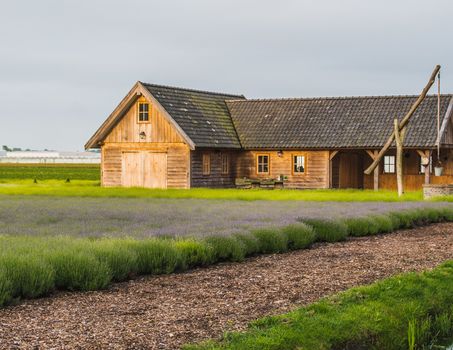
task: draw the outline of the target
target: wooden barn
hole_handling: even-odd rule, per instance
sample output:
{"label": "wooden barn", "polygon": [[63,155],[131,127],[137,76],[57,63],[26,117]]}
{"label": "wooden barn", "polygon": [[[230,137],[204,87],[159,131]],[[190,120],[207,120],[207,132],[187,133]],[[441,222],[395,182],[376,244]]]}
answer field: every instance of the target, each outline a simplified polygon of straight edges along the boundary
{"label": "wooden barn", "polygon": [[[186,89],[137,82],[113,112],[85,145],[86,149],[101,148],[101,179],[103,186],[116,186],[158,188],[234,187],[236,179],[282,180],[284,188],[333,188],[396,189],[396,164],[394,147],[389,150],[372,175],[364,175],[364,171],[371,163],[393,130],[394,117],[402,118],[418,96],[396,96],[272,99],[247,99],[243,96]],[[404,141],[404,182],[406,191],[420,189],[424,183],[453,183],[453,95],[442,95],[440,99],[441,124],[440,129],[440,159],[437,155],[437,96],[427,96],[413,116]],[[434,167],[439,162],[443,169],[442,175],[434,176]]]}

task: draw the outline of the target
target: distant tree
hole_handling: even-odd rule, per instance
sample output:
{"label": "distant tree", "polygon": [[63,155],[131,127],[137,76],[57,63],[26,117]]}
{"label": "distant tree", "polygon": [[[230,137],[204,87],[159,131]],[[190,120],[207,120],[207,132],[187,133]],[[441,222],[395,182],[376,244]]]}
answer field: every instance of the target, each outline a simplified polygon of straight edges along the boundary
{"label": "distant tree", "polygon": [[11,150],[7,145],[3,145],[2,148],[4,151],[11,152]]}
{"label": "distant tree", "polygon": [[23,150],[19,147],[15,147],[11,150],[14,151],[21,151]]}

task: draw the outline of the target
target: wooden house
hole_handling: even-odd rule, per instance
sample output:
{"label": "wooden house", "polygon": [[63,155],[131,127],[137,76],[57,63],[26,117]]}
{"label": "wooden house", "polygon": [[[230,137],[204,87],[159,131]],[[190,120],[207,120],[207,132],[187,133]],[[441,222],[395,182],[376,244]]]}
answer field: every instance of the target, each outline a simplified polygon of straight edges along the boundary
{"label": "wooden house", "polygon": [[[401,119],[418,96],[397,96],[273,99],[247,99],[243,96],[186,89],[137,82],[117,107],[86,144],[85,148],[101,148],[101,181],[103,186],[115,186],[161,188],[233,187],[237,178],[262,179],[284,179],[284,188],[375,188],[396,189],[395,149],[390,149],[372,175],[364,175],[364,169],[368,167],[393,130],[393,119],[397,117]],[[433,165],[437,164],[437,96],[428,96],[417,109],[408,128],[404,144],[404,181],[406,190],[420,189],[423,183],[453,183],[453,95],[442,95],[440,100],[441,122],[440,132],[441,146],[440,159],[443,170],[442,176],[433,176]]]}

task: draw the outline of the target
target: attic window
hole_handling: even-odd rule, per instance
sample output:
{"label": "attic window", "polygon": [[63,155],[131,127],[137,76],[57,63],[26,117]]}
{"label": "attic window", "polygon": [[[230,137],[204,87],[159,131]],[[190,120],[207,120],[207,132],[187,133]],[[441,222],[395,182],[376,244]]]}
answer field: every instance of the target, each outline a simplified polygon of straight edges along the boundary
{"label": "attic window", "polygon": [[149,103],[145,102],[139,102],[138,105],[138,122],[148,122],[149,120]]}

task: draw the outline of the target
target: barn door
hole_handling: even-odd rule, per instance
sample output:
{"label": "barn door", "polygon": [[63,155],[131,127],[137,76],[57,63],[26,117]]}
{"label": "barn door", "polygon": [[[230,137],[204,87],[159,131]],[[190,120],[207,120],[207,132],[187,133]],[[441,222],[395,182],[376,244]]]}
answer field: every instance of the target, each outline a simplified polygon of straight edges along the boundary
{"label": "barn door", "polygon": [[135,152],[122,152],[122,186],[127,187],[165,188],[167,187],[167,155],[164,153],[155,153],[143,151],[139,151]]}
{"label": "barn door", "polygon": [[143,154],[144,160],[144,187],[149,188],[167,188],[167,157],[166,153],[154,153],[148,152]]}
{"label": "barn door", "polygon": [[142,154],[139,152],[122,152],[122,186],[127,187],[143,187],[142,160]]}

